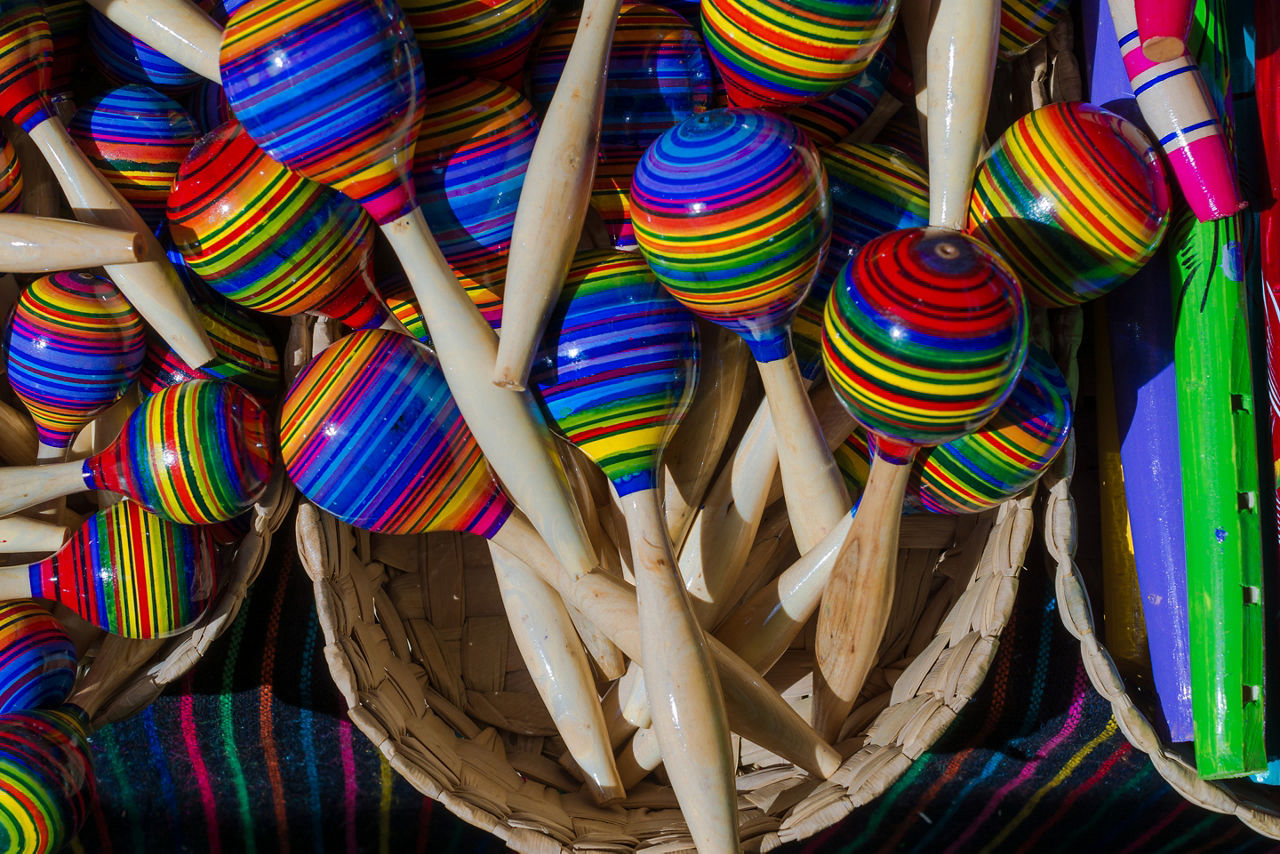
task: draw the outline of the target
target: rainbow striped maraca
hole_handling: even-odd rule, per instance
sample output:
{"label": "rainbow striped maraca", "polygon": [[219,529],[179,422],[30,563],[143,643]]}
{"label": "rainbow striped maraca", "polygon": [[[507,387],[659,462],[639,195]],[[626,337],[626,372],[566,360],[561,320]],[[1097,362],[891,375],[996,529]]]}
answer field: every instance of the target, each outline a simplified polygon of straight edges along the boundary
{"label": "rainbow striped maraca", "polygon": [[509,86],[491,81],[458,77],[430,88],[426,94],[427,105],[413,160],[417,199],[443,254],[488,323],[496,329],[501,323],[501,297],[515,213],[538,129],[536,114],[530,101]]}
{"label": "rainbow striped maraca", "polygon": [[0,715],[0,848],[13,854],[55,854],[74,838],[85,820],[95,795],[92,755],[88,742],[88,716],[75,705],[65,705],[57,709],[14,712]]}
{"label": "rainbow striped maraca", "polygon": [[698,355],[695,319],[665,292],[640,256],[592,250],[576,257],[544,334],[544,348],[530,375],[551,418],[559,430],[604,470],[622,501],[632,552],[645,662],[645,688],[653,700],[653,722],[676,794],[698,847],[703,850],[737,850],[737,831],[734,768],[723,700],[704,638],[692,610],[667,533],[658,493],[657,472],[662,451],[689,406],[697,376]]}
{"label": "rainbow striped maraca", "polygon": [[497,354],[497,339],[448,266],[416,203],[408,171],[424,107],[421,95],[425,85],[419,50],[397,5],[387,0],[252,0],[233,14],[226,28],[221,53],[222,81],[232,108],[250,136],[274,158],[311,179],[331,185],[362,204],[380,226],[410,280],[452,393],[493,466],[570,574],[589,572],[598,565],[549,434],[527,393],[513,394],[490,383]]}
{"label": "rainbow striped maraca", "polygon": [[830,382],[848,411],[874,437],[876,452],[866,489],[827,586],[818,615],[815,717],[819,731],[834,739],[873,664],[892,602],[901,509],[917,447],[948,442],[982,425],[1009,396],[1025,358],[1028,340],[1025,302],[1017,282],[1002,260],[973,238],[947,229],[914,228],[890,232],[869,242],[845,268],[830,294],[824,319],[823,356]]}
{"label": "rainbow striped maraca", "polygon": [[620,251],[636,251],[639,247],[636,241],[631,220],[631,206],[630,193],[635,164],[628,160],[616,161],[605,158],[597,166],[591,191],[590,204],[600,216],[613,247]]}
{"label": "rainbow striped maraca", "polygon": [[0,212],[11,213],[21,212],[23,183],[21,167],[16,150],[7,137],[0,135]]}
{"label": "rainbow striped maraca", "polygon": [[816,0],[706,0],[702,4],[702,28],[708,49],[728,91],[730,102],[737,107],[784,107],[819,99],[841,88],[865,68],[890,33],[898,9],[895,0],[841,0],[833,3]]}
{"label": "rainbow striped maraca", "polygon": [[196,380],[166,387],[142,401],[111,445],[89,458],[56,465],[0,468],[0,515],[6,515],[63,496],[90,489],[108,490],[127,496],[152,513],[172,522],[189,525],[210,524],[230,519],[250,508],[265,490],[271,475],[274,453],[269,415],[247,392],[230,382]]}
{"label": "rainbow striped maraca", "polygon": [[759,367],[778,440],[779,461],[792,524],[802,551],[816,543],[848,510],[848,497],[806,395],[791,344],[790,325],[822,262],[830,235],[831,221],[825,177],[817,154],[791,122],[762,111],[731,109],[701,113],[666,132],[650,146],[636,168],[631,190],[632,222],[640,249],[659,280],[676,299],[703,318],[735,331],[746,340]]}
{"label": "rainbow striped maraca", "polygon": [[74,645],[60,622],[37,603],[29,601],[17,601],[0,604],[0,714],[57,706],[65,702],[75,684],[77,655]]}
{"label": "rainbow striped maraca", "polygon": [[107,79],[119,85],[138,84],[152,86],[165,91],[180,93],[194,88],[203,78],[196,72],[175,61],[124,30],[95,9],[91,9],[88,24],[89,43],[96,66]]}
{"label": "rainbow striped maraca", "polygon": [[217,552],[204,527],[171,524],[127,499],[97,513],[85,521],[62,548],[37,564],[0,567],[0,599],[39,598],[61,602],[88,622],[108,632],[135,639],[159,638],[178,632],[199,618],[214,592],[217,572]]}
{"label": "rainbow striped maraca", "polygon": [[547,0],[403,0],[400,4],[424,57],[430,57],[434,67],[490,79],[515,87],[520,86],[525,60],[549,9]]}
{"label": "rainbow striped maraca", "polygon": [[999,56],[1003,59],[1008,60],[1024,53],[1032,46],[1045,38],[1062,17],[1069,9],[1068,0],[1002,0],[1000,17]]}
{"label": "rainbow striped maraca", "polygon": [[897,50],[895,40],[889,39],[874,55],[865,69],[835,92],[817,101],[807,102],[786,111],[787,118],[803,131],[813,145],[821,150],[840,142],[852,133],[868,119],[885,92],[887,83],[894,67]]}
{"label": "rainbow striped maraca", "polygon": [[1128,279],[1153,256],[1163,238],[1168,223],[1169,197],[1165,175],[1158,154],[1142,132],[1128,120],[1090,104],[1054,103],[1021,117],[996,140],[977,174],[969,208],[968,230],[994,247],[1009,264],[1033,302],[1051,307],[1072,305],[1101,296]]}
{"label": "rainbow striped maraca", "polygon": [[129,85],[110,90],[91,99],[78,109],[67,130],[89,160],[135,209],[153,231],[164,221],[167,199],[180,165],[197,139],[197,130],[189,115],[177,102],[147,86]]}
{"label": "rainbow striped maraca", "polygon": [[181,165],[168,198],[169,233],[193,272],[214,290],[242,306],[267,313],[288,316],[310,312],[330,316],[356,329],[381,325],[387,317],[372,290],[371,254],[373,238],[371,225],[360,209],[340,194],[287,169],[259,148],[238,124],[230,123],[201,138]]}
{"label": "rainbow striped maraca", "polygon": [[145,345],[143,321],[109,281],[79,272],[54,274],[35,280],[19,297],[5,335],[9,381],[15,393],[31,412],[40,439],[40,459],[60,458],[76,433],[96,415],[116,401],[126,390],[141,366]]}

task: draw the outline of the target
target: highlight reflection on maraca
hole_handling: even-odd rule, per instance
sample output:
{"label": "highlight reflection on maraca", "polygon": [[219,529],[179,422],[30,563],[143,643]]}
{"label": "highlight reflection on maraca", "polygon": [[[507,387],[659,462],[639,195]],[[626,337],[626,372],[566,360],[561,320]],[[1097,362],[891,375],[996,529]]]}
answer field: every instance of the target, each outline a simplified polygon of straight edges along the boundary
{"label": "highlight reflection on maraca", "polygon": [[217,552],[204,527],[173,524],[126,500],[96,513],[85,522],[61,549],[38,563],[0,568],[0,599],[39,598],[61,602],[91,624],[113,634],[139,639],[164,637],[180,631],[200,617],[213,594],[217,571]]}
{"label": "highlight reflection on maraca", "polygon": [[75,705],[64,705],[56,709],[15,712],[0,715],[0,848],[16,854],[55,854],[74,838],[85,820],[95,796],[92,754],[88,744],[88,716]]}
{"label": "highlight reflection on maraca", "polygon": [[161,518],[183,524],[210,524],[230,519],[250,508],[266,489],[274,460],[273,430],[267,412],[245,391],[229,382],[198,380],[165,387],[147,398],[130,416],[118,437],[107,448],[83,461],[73,461],[54,466],[0,468],[0,515],[6,515],[54,498],[90,489],[107,490],[125,495]]}

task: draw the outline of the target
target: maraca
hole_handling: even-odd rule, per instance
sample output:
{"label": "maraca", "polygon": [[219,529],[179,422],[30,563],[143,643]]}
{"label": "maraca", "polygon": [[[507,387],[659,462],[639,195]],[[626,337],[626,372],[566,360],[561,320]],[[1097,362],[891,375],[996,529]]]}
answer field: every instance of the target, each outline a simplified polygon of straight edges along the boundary
{"label": "maraca", "polygon": [[215,356],[195,316],[196,312],[158,242],[151,235],[140,217],[109,183],[96,171],[68,135],[47,99],[49,80],[49,30],[39,4],[33,0],[10,0],[0,11],[0,32],[4,33],[0,58],[0,112],[20,126],[44,154],[77,218],[83,222],[145,233],[146,253],[142,263],[105,266],[106,273],[153,328],[175,348],[189,364],[201,365]]}
{"label": "maraca", "polygon": [[96,513],[86,521],[58,551],[36,564],[0,568],[0,599],[41,598],[61,602],[91,624],[113,634],[139,639],[163,637],[179,631],[199,618],[214,591],[217,570],[215,546],[203,527],[171,524],[127,500]]}
{"label": "maraca", "polygon": [[22,171],[16,150],[6,135],[0,135],[0,212],[16,213],[21,211],[21,198],[23,187]]}
{"label": "maraca", "polygon": [[138,84],[152,86],[168,92],[182,92],[192,89],[201,79],[201,75],[130,33],[95,9],[90,12],[88,24],[89,43],[96,66],[106,78],[117,85]]}
{"label": "maraca", "polygon": [[103,227],[75,221],[32,216],[18,213],[0,213],[0,271],[20,273],[43,273],[64,270],[76,270],[108,264],[130,263],[139,259],[145,251],[144,237],[138,232]]}
{"label": "maraca", "polygon": [[778,440],[780,466],[792,524],[802,551],[817,541],[848,510],[848,497],[805,394],[791,345],[790,323],[822,262],[830,234],[830,213],[822,166],[816,154],[790,122],[762,111],[716,110],[688,119],[659,137],[637,165],[632,186],[632,222],[641,251],[660,281],[682,304],[704,318],[733,330],[746,340],[759,367]]}
{"label": "maraca", "polygon": [[135,84],[116,88],[95,96],[80,107],[68,127],[68,132],[89,160],[135,209],[153,232],[164,221],[167,200],[180,165],[197,139],[197,130],[189,115],[177,102],[150,87]]}
{"label": "maraca", "polygon": [[[76,75],[80,72],[84,53],[86,6],[83,0],[46,0],[42,5],[50,29],[52,48],[51,83],[49,91],[51,101],[62,111],[61,102],[72,102]],[[65,111],[69,113],[75,112],[73,107]]]}
{"label": "maraca", "polygon": [[1033,45],[1044,39],[1069,9],[1068,0],[1001,0],[1000,27],[998,47],[1000,57],[1007,60],[1025,53]]}
{"label": "maraca", "polygon": [[95,797],[92,755],[87,741],[89,717],[75,705],[65,705],[57,709],[13,712],[0,716],[0,847],[14,854],[55,854],[74,838],[87,816]]}
{"label": "maraca", "polygon": [[65,526],[20,516],[13,516],[0,519],[0,553],[41,553],[56,550],[66,539],[69,532]]}
{"label": "maraca", "polygon": [[[384,303],[400,323],[408,334],[427,344],[431,341],[408,279],[401,274],[397,274],[377,282],[377,289]],[[474,297],[476,291],[468,291]],[[500,321],[500,315],[493,319]],[[495,303],[500,306],[500,299]]]}
{"label": "maraca", "polygon": [[893,68],[897,50],[895,40],[889,39],[873,56],[866,68],[838,90],[817,101],[807,102],[787,110],[786,117],[803,131],[813,145],[821,150],[842,141],[861,126],[872,114],[885,92],[887,80]]}
{"label": "maraca", "polygon": [[0,603],[0,714],[57,706],[65,702],[76,682],[77,655],[74,645],[60,622],[37,603],[29,601]]}
{"label": "maraca", "polygon": [[168,198],[168,217],[171,236],[193,272],[218,293],[249,309],[287,316],[310,312],[326,315],[354,328],[377,327],[387,317],[372,290],[371,249],[374,235],[369,220],[351,200],[282,166],[258,147],[239,125],[231,122],[200,139],[182,164]]}
{"label": "maraca", "polygon": [[635,164],[629,160],[615,161],[605,158],[598,164],[591,189],[590,204],[600,216],[612,247],[620,251],[638,251],[631,220],[631,210],[630,191]]}
{"label": "maraca", "polygon": [[235,113],[247,132],[275,159],[314,180],[330,184],[363,204],[387,236],[414,288],[440,362],[458,404],[497,473],[570,572],[589,572],[597,562],[584,532],[549,433],[528,396],[507,393],[488,382],[497,350],[496,336],[457,281],[430,234],[407,176],[423,108],[420,98],[424,85],[420,56],[397,6],[384,0],[254,0],[233,13],[225,32],[221,55],[223,85]]}
{"label": "maraca", "polygon": [[898,11],[895,0],[851,0],[836,4],[804,0],[708,0],[702,4],[702,27],[708,50],[728,90],[730,102],[737,107],[785,107],[819,99],[840,88],[863,70],[888,36]]}
{"label": "maraca", "polygon": [[38,460],[60,459],[77,431],[122,395],[138,371],[145,347],[144,328],[141,319],[109,282],[83,273],[57,273],[34,281],[19,297],[5,335],[10,385],[32,414],[40,440]]}
{"label": "maraca", "polygon": [[58,497],[89,489],[107,490],[125,495],[153,513],[171,522],[198,526],[227,520],[250,508],[266,489],[274,458],[269,414],[245,391],[229,382],[196,380],[163,388],[149,397],[131,414],[118,437],[102,451],[82,461],[77,460],[54,466],[0,468],[0,515],[6,515]]}
{"label": "maraca", "polygon": [[495,80],[516,88],[522,84],[521,76],[527,54],[549,10],[546,0],[403,0],[400,5],[424,56],[432,57],[437,65],[455,72]]}
{"label": "maraca", "polygon": [[1031,302],[1052,307],[1074,305],[1103,295],[1126,281],[1156,253],[1167,229],[1170,202],[1164,171],[1154,147],[1133,123],[1098,107],[1080,103],[1051,103],[1018,119],[996,141],[978,170],[969,207],[969,231],[997,250],[1014,271]]}
{"label": "maraca", "polygon": [[737,850],[733,761],[721,693],[668,538],[657,489],[657,471],[662,450],[687,409],[697,377],[697,345],[695,320],[664,292],[642,258],[631,254],[596,251],[581,253],[570,268],[561,296],[548,324],[543,353],[531,376],[554,425],[604,470],[622,501],[631,545],[645,662],[645,688],[658,705],[652,717],[674,788],[699,850]]}
{"label": "maraca", "polygon": [[143,51],[135,45],[140,44],[215,83],[220,83],[218,61],[218,54],[222,33],[221,27],[202,9],[187,0],[150,0],[144,5],[124,0],[87,0],[95,10],[131,37],[131,42],[141,55]]}

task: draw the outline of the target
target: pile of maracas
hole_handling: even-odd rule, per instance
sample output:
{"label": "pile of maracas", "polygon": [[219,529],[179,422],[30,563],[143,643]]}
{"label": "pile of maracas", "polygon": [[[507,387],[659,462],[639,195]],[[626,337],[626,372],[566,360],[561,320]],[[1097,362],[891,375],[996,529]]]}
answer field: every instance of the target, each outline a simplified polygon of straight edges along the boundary
{"label": "pile of maracas", "polygon": [[[166,1],[134,30],[181,61],[174,63],[95,13],[87,31],[98,71],[115,85],[74,108],[50,76],[67,57],[37,2],[0,0],[0,105],[24,151],[41,152],[79,224],[10,216],[0,228],[29,229],[6,269],[26,274],[68,268],[28,284],[6,329],[9,381],[39,429],[41,462],[60,461],[77,430],[136,386],[145,397],[112,446],[82,461],[0,472],[0,508],[10,513],[80,488],[129,496],[91,518],[66,548],[25,572],[19,595],[73,601],[105,627],[160,633],[191,619],[216,579],[214,532],[261,493],[278,446],[289,476],[310,501],[349,524],[386,534],[460,530],[488,537],[513,634],[571,755],[601,802],[625,796],[591,668],[621,676],[647,697],[654,741],[699,850],[737,850],[732,729],[822,777],[838,767],[840,738],[889,618],[899,519],[904,512],[978,513],[1028,488],[1063,446],[1072,416],[1066,384],[1050,358],[1029,343],[1027,302],[1068,306],[1108,290],[1146,262],[1163,235],[1169,195],[1157,153],[1134,125],[1089,105],[1055,105],[1025,116],[999,138],[975,176],[997,48],[1015,52],[1048,30],[1064,3],[1005,4],[941,0],[930,29],[917,3],[904,12],[905,39],[891,36],[898,4],[708,1],[698,11],[600,0],[544,27],[545,2],[396,4],[382,0],[260,0],[204,10]],[[703,388],[720,383],[699,352],[732,351],[735,332],[756,361],[767,397],[731,462],[675,511],[662,450]],[[274,422],[272,333],[242,308],[278,315],[324,313],[354,329],[300,370]],[[604,562],[587,536],[557,445],[568,441],[605,473],[626,520],[630,553]],[[741,602],[746,555],[779,472],[801,560]],[[759,678],[817,613],[814,718],[805,722]],[[0,198],[36,170],[6,149]],[[103,578],[142,581],[121,612]],[[824,373],[828,391],[825,434],[809,398],[822,399]],[[731,423],[740,396],[713,398]],[[605,572],[601,564],[626,564],[629,580]],[[378,232],[395,257],[374,258]],[[93,0],[126,25],[128,11]]]}

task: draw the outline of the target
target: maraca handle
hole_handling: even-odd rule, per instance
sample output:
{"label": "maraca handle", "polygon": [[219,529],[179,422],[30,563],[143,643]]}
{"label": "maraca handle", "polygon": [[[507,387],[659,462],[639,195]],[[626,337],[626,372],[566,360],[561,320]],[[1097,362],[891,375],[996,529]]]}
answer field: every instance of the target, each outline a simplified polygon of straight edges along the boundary
{"label": "maraca handle", "polygon": [[459,284],[431,234],[419,208],[382,227],[410,281],[432,339],[441,369],[462,415],[488,461],[517,505],[532,514],[536,529],[551,546],[567,572],[576,576],[591,571],[597,565],[549,432],[528,392],[513,394],[489,382],[497,349],[496,335]]}
{"label": "maraca handle", "polygon": [[83,491],[87,489],[81,460],[71,462],[29,466],[0,468],[0,516],[6,516],[51,500]]}
{"label": "maraca handle", "polygon": [[73,221],[11,213],[0,215],[0,270],[16,273],[43,273],[66,270],[75,270],[111,264],[125,264],[137,262],[145,253],[145,241],[139,231],[111,228]]}
{"label": "maraca handle", "polygon": [[1135,0],[1136,21],[1138,33],[1143,52],[1151,61],[1162,62],[1174,60],[1186,51],[1186,40],[1195,4],[1193,0]]}
{"label": "maraca handle", "polygon": [[490,542],[490,551],[498,587],[514,637],[536,687],[571,755],[586,775],[598,801],[605,803],[625,796],[612,751],[594,680],[571,618],[558,594],[510,552]]}
{"label": "maraca handle", "polygon": [[895,463],[880,455],[874,459],[862,501],[834,566],[818,613],[815,653],[814,723],[819,732],[834,742],[848,716],[877,655],[890,614],[894,593],[901,512],[911,469],[911,459]]}
{"label": "maraca handle", "polygon": [[607,65],[621,0],[586,0],[566,63],[532,151],[513,225],[502,311],[502,332],[491,382],[501,387],[520,390],[526,386],[533,357],[576,250],[594,179],[606,83]]}
{"label": "maraca handle", "polygon": [[0,567],[0,602],[34,597],[30,579],[31,566],[18,564],[12,566]]}
{"label": "maraca handle", "polygon": [[33,128],[30,135],[53,170],[75,216],[82,222],[140,232],[145,238],[144,260],[138,263],[105,266],[106,273],[134,307],[189,366],[199,367],[214,359],[215,355],[194,307],[163,249],[137,213],[97,171],[71,139],[59,120],[47,119]]}
{"label": "maraca handle", "polygon": [[974,172],[979,158],[995,68],[1001,6],[1000,0],[938,0],[927,47],[928,84],[927,91],[930,224],[955,230],[963,230],[967,217]]}
{"label": "maraca handle", "polygon": [[13,515],[12,517],[0,519],[0,553],[39,553],[56,551],[65,541],[69,533],[68,529],[64,526]]}
{"label": "maraca handle", "polygon": [[223,33],[221,28],[202,10],[187,0],[87,0],[93,7],[118,26],[168,58],[213,82],[220,84],[219,53]]}
{"label": "maraca handle", "polygon": [[701,628],[697,624],[668,539],[656,491],[650,488],[623,496],[633,557],[644,666],[644,686],[649,697],[653,723],[672,784],[699,851],[738,852],[735,766],[723,697]]}
{"label": "maraca handle", "polygon": [[36,429],[30,419],[6,403],[0,400],[0,458],[13,465],[29,465],[35,461],[38,444]]}

